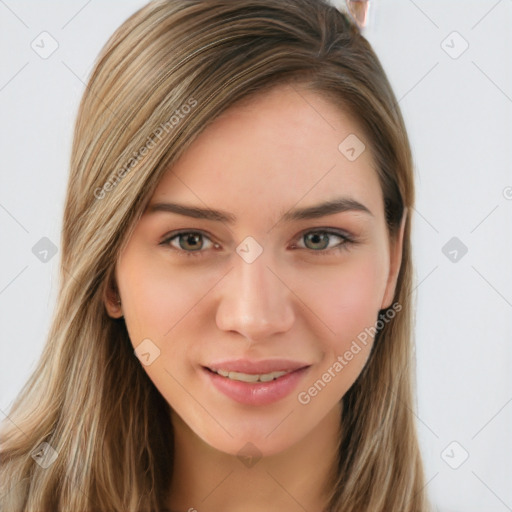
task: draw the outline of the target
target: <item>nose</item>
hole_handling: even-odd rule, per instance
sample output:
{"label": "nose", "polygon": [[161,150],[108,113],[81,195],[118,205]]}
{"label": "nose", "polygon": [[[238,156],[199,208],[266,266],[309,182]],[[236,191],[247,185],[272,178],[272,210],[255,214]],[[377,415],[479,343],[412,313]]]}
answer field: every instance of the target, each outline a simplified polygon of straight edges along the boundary
{"label": "nose", "polygon": [[289,330],[294,323],[294,313],[292,301],[293,294],[280,277],[275,264],[266,255],[266,250],[253,263],[248,263],[235,254],[234,267],[222,281],[220,289],[220,298],[216,315],[217,326],[224,331],[236,332],[242,335],[249,341],[261,340]]}

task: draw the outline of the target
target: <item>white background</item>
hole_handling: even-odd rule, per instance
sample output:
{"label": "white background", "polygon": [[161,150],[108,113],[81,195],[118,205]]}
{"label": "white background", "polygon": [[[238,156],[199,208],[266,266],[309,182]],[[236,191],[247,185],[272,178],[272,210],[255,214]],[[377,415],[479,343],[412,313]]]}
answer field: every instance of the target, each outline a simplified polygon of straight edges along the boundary
{"label": "white background", "polygon": [[[512,0],[457,0],[372,0],[369,25],[365,32],[385,68],[404,114],[414,154],[417,192],[413,229],[417,303],[416,336],[418,391],[418,429],[425,462],[429,493],[439,512],[503,512],[512,510],[512,342],[512,51]],[[138,0],[108,2],[73,0],[47,2],[2,0],[0,4],[0,178],[0,311],[1,317],[0,412],[4,415],[35,365],[43,346],[56,298],[59,254],[44,264],[32,254],[32,247],[45,236],[58,246],[73,126],[79,100],[97,54],[112,32],[132,13],[146,2]],[[58,49],[45,60],[30,47],[45,30],[58,42]],[[456,262],[443,254],[443,247],[454,236],[469,249],[464,256],[458,249]]]}

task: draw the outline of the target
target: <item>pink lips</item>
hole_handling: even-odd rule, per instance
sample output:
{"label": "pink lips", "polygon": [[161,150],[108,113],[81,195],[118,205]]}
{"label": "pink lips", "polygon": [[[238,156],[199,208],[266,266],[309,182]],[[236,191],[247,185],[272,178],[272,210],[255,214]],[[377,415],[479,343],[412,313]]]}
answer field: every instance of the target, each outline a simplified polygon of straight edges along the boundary
{"label": "pink lips", "polygon": [[[297,387],[298,383],[307,371],[310,365],[295,361],[281,359],[277,360],[251,361],[247,360],[221,361],[204,366],[202,372],[211,384],[225,395],[238,403],[249,405],[265,405],[273,403],[287,396]],[[231,379],[217,374],[212,370],[222,370],[250,374],[265,374],[280,371],[286,371],[287,373],[271,381],[250,383]]]}

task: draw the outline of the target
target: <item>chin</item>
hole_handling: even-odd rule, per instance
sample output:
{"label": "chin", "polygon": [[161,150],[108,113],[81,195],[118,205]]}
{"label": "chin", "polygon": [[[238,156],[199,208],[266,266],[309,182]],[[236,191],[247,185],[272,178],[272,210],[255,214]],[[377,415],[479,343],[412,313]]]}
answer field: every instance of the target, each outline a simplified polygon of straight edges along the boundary
{"label": "chin", "polygon": [[295,444],[298,440],[288,435],[282,436],[276,434],[274,438],[272,433],[269,437],[262,433],[254,434],[249,433],[245,434],[240,434],[232,438],[225,436],[221,439],[214,436],[203,438],[203,441],[216,450],[226,454],[238,457],[242,463],[248,463],[249,466],[250,462],[263,457],[267,457],[284,452]]}

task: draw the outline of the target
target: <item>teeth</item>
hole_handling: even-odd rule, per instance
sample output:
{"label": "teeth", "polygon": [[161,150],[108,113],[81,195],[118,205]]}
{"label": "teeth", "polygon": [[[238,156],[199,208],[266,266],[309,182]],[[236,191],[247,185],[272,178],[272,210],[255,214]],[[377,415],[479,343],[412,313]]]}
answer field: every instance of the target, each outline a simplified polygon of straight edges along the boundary
{"label": "teeth", "polygon": [[278,378],[288,373],[289,372],[283,371],[278,371],[265,374],[248,374],[237,372],[230,372],[222,370],[212,370],[222,376],[230,379],[239,381],[252,383],[260,381],[261,382],[268,382]]}
{"label": "teeth", "polygon": [[263,382],[267,382],[276,379],[281,376],[286,374],[288,372],[282,371],[276,371],[278,372],[273,372],[268,374],[264,374],[259,376],[259,380]]}

